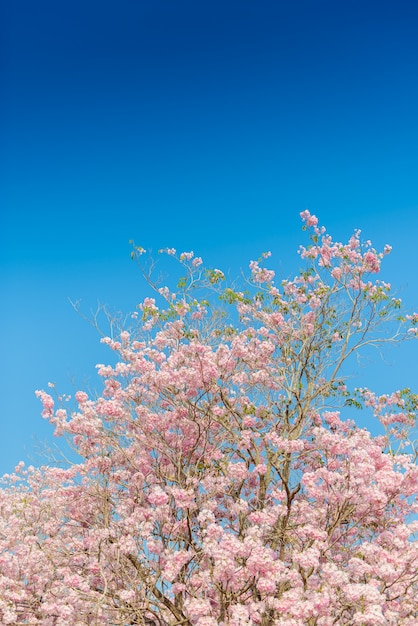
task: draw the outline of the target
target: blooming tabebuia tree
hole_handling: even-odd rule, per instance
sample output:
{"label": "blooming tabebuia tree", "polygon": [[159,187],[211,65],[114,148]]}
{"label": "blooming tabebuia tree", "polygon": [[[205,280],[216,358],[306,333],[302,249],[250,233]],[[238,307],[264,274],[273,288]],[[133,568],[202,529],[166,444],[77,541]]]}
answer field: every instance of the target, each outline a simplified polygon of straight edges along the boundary
{"label": "blooming tabebuia tree", "polygon": [[[344,363],[354,355],[416,334],[418,315],[402,316],[400,301],[391,297],[389,285],[375,279],[388,246],[379,254],[355,232],[347,244],[335,243],[307,210],[300,215],[311,238],[310,246],[300,250],[303,268],[297,278],[276,283],[274,271],[264,266],[269,253],[250,263],[250,274],[240,287],[228,285],[221,269],[204,269],[200,258],[170,249],[163,251],[178,260],[184,272],[175,289],[158,284],[144,250],[135,246],[132,253],[155,291],[155,298],[146,298],[119,337],[102,339],[119,356],[116,365],[97,367],[105,386],[100,397],[89,397],[83,390],[75,394],[75,410],[55,405],[51,394],[39,391],[44,416],[55,426],[56,435],[70,437],[81,461],[64,467],[17,467],[0,492],[0,620],[2,624],[83,625],[156,624],[174,626],[332,626],[415,626],[418,622],[417,470],[414,434],[417,399],[408,389],[379,397],[367,389],[350,390],[344,376]],[[373,436],[349,419],[359,406],[368,407],[381,425],[381,435]]]}

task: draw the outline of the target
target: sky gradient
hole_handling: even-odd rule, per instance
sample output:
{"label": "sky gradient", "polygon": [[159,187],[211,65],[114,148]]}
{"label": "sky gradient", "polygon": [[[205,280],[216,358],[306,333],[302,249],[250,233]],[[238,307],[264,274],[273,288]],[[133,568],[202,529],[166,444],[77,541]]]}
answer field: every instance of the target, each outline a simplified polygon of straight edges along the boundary
{"label": "sky gradient", "polygon": [[[300,268],[296,250],[304,240],[298,213],[308,208],[337,240],[346,240],[356,227],[379,248],[390,242],[394,250],[383,266],[382,279],[390,281],[410,309],[418,310],[417,246],[418,238],[418,3],[411,1],[386,2],[321,0],[265,1],[134,0],[65,2],[14,0],[1,8],[0,159],[0,326],[2,330],[0,473],[11,471],[19,460],[31,457],[34,438],[51,441],[52,430],[42,419],[34,391],[54,381],[61,394],[96,386],[95,364],[111,358],[94,329],[74,311],[67,299],[79,300],[85,316],[100,302],[114,310],[131,311],[149,291],[130,259],[129,239],[147,248],[173,247],[197,252],[209,264],[236,273],[265,250],[273,251],[273,263],[283,277],[292,276]],[[418,389],[416,349],[409,345],[387,354],[387,367],[374,363],[358,376],[357,385],[373,384],[380,393],[409,385]]]}

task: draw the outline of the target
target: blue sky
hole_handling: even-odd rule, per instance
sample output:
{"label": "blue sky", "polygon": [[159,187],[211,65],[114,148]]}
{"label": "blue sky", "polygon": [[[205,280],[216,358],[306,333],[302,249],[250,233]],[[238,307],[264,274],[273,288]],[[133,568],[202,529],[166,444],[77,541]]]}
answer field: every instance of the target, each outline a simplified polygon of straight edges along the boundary
{"label": "blue sky", "polygon": [[[129,240],[154,249],[167,246],[198,252],[210,265],[236,271],[268,248],[282,276],[294,275],[300,265],[295,251],[303,240],[298,213],[308,207],[337,239],[345,239],[357,227],[379,247],[391,242],[394,251],[384,265],[382,278],[391,281],[410,309],[418,310],[418,281],[415,268],[418,233],[418,38],[418,3],[411,1],[388,2],[319,0],[265,1],[128,0],[70,2],[14,0],[1,8],[0,159],[0,326],[2,330],[0,474],[11,470],[19,460],[30,457],[34,438],[52,440],[51,430],[42,419],[34,390],[54,381],[62,394],[96,385],[95,364],[110,359],[93,328],[74,312],[67,299],[80,300],[85,315],[101,301],[113,309],[131,310],[149,292],[130,258]],[[381,391],[417,385],[416,351],[410,345],[388,353],[386,367],[374,362],[358,375],[357,385],[373,384]]]}

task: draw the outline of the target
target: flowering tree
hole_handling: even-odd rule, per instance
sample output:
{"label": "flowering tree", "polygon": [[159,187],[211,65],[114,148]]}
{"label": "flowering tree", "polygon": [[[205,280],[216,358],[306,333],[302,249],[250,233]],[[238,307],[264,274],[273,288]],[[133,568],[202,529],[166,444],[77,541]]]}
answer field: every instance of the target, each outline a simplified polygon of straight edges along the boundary
{"label": "flowering tree", "polygon": [[[378,253],[355,232],[347,244],[335,243],[307,210],[301,214],[312,244],[300,250],[304,266],[298,278],[275,285],[273,271],[263,267],[268,254],[250,264],[251,274],[241,289],[228,285],[221,270],[205,270],[193,253],[164,252],[177,258],[185,273],[174,291],[157,284],[143,248],[134,247],[133,254],[158,295],[145,299],[131,328],[122,330],[117,339],[103,338],[120,359],[115,366],[97,366],[105,385],[101,397],[91,398],[81,390],[76,395],[77,409],[55,408],[52,396],[40,390],[44,416],[55,425],[56,436],[69,435],[81,461],[64,467],[25,468],[21,463],[0,492],[0,618],[2,624],[103,625],[245,626],[417,625],[418,613],[417,489],[418,485],[414,433],[418,397],[405,390],[378,397],[365,388],[350,392],[344,379],[344,362],[358,352],[415,335],[418,315],[402,316],[388,284],[370,278],[379,272],[383,253]],[[359,428],[345,415],[363,405],[369,407],[383,428],[378,438]]]}

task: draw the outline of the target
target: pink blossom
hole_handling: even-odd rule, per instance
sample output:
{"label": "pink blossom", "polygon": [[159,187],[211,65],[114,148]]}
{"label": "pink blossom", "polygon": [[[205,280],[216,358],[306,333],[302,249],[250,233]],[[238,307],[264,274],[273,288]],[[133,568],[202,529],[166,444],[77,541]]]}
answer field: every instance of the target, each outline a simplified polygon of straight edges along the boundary
{"label": "pink blossom", "polygon": [[75,397],[77,401],[77,402],[81,404],[86,402],[88,400],[88,396],[85,392],[79,391],[77,393],[76,391]]}
{"label": "pink blossom", "polygon": [[317,226],[318,222],[318,220],[316,216],[315,215],[311,215],[309,211],[307,210],[306,210],[302,212],[301,211],[300,216],[304,222],[305,221],[307,226]]}
{"label": "pink blossom", "polygon": [[321,304],[321,300],[319,297],[315,296],[314,296],[310,298],[309,303],[310,308],[314,309],[318,308]]}
{"label": "pink blossom", "polygon": [[372,272],[377,273],[380,271],[380,262],[375,253],[371,251],[369,251],[365,253],[364,258],[364,264],[367,270],[368,271]]}
{"label": "pink blossom", "polygon": [[342,269],[339,267],[335,267],[331,272],[332,277],[336,279],[336,280],[340,280],[342,276]]}
{"label": "pink blossom", "polygon": [[167,495],[160,487],[156,487],[149,495],[148,497],[148,501],[152,504],[156,506],[164,505],[167,504],[168,500],[168,496]]}

